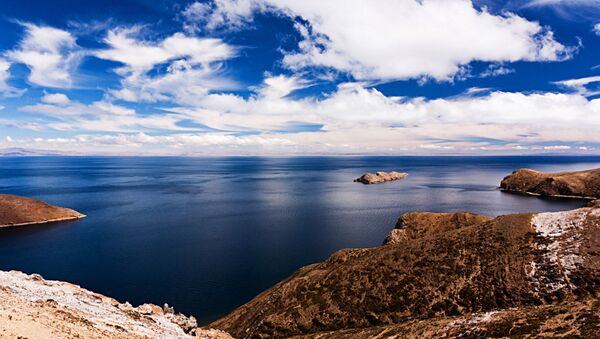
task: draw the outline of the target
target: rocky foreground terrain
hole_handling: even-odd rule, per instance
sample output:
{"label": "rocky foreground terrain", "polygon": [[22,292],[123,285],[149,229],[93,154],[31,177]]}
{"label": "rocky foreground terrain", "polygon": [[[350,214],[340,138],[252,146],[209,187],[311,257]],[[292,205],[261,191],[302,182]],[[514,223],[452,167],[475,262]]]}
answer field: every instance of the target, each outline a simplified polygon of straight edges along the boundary
{"label": "rocky foreground terrain", "polygon": [[222,331],[198,328],[195,318],[176,313],[167,305],[161,307],[151,304],[134,307],[128,303],[121,303],[116,300],[84,289],[71,283],[45,280],[38,275],[27,275],[17,271],[6,272],[0,271],[0,338],[38,338],[42,339],[51,338],[184,338],[198,337],[202,338],[227,339],[232,337]]}
{"label": "rocky foreground terrain", "polygon": [[388,236],[384,245],[376,248],[341,250],[324,262],[307,266],[210,326],[226,331],[237,338],[298,337],[344,338],[367,337],[452,337],[565,336],[579,338],[600,338],[600,203],[596,202],[588,207],[564,212],[515,214],[493,218],[467,213],[409,213],[401,217],[396,227]]}
{"label": "rocky foreground terrain", "polygon": [[596,169],[574,172],[546,173],[528,169],[519,169],[503,179],[500,186],[503,190],[544,196],[573,197],[600,198],[600,168]]}
{"label": "rocky foreground terrain", "polygon": [[85,215],[73,210],[67,208],[57,207],[36,199],[4,194],[0,194],[0,227],[20,226],[53,222],[62,221],[73,220],[85,217]]}
{"label": "rocky foreground terrain", "polygon": [[378,172],[374,173],[366,173],[353,181],[358,182],[365,184],[376,184],[391,181],[399,180],[404,178],[408,176],[408,173],[392,172]]}

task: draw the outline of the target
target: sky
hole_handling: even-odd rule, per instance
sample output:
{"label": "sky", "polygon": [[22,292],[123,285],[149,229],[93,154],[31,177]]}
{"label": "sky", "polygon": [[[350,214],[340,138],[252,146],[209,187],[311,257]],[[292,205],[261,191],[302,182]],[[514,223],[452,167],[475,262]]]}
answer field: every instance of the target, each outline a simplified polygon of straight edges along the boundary
{"label": "sky", "polygon": [[166,1],[161,0],[0,1],[0,150],[24,149],[73,154],[136,155],[303,155],[340,154],[399,155],[600,154],[600,0],[247,0]]}

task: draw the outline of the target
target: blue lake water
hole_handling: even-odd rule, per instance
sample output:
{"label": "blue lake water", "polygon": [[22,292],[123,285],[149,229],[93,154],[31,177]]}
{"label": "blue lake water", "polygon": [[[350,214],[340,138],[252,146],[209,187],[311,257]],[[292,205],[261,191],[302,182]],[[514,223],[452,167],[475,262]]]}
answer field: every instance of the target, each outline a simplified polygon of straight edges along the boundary
{"label": "blue lake water", "polygon": [[[196,316],[204,324],[234,309],[302,266],[323,260],[337,250],[350,247],[369,247],[379,245],[401,214],[410,211],[470,211],[490,215],[519,212],[564,210],[582,206],[586,202],[574,200],[550,200],[501,192],[496,189],[501,179],[515,169],[525,167],[546,171],[564,171],[600,167],[600,157],[304,157],[282,158],[177,158],[115,157],[0,157],[0,192],[38,198],[57,205],[73,208],[89,216],[79,221],[0,230],[0,269],[40,273],[46,278],[70,281],[92,290],[135,304],[151,302],[161,305],[167,301],[179,311]],[[354,183],[353,179],[365,171],[396,170],[411,173],[405,180],[370,186]]]}

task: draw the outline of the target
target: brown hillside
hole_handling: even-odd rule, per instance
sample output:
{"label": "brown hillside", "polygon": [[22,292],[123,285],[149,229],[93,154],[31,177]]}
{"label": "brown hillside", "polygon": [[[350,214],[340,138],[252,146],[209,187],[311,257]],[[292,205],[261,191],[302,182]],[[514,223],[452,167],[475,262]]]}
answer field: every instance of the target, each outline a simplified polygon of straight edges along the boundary
{"label": "brown hillside", "polygon": [[14,226],[70,220],[86,217],[83,214],[67,208],[57,207],[36,199],[22,197],[12,195],[0,194],[0,227]]}
{"label": "brown hillside", "polygon": [[529,169],[519,169],[503,179],[500,186],[503,190],[547,196],[562,196],[577,197],[600,198],[600,168],[585,171],[554,173],[547,173],[536,171]]}
{"label": "brown hillside", "polygon": [[[430,328],[437,322],[444,324],[450,316],[459,321],[487,312],[506,311],[506,318],[524,311],[529,307],[557,306],[566,301],[574,302],[565,312],[583,307],[588,312],[592,304],[577,304],[579,300],[595,300],[600,282],[600,209],[584,208],[568,212],[508,215],[491,219],[463,213],[451,214],[413,213],[403,216],[399,222],[406,230],[407,235],[388,245],[376,248],[341,250],[325,262],[307,266],[210,326],[224,330],[238,338],[286,337],[344,330],[351,332],[335,332],[342,338],[344,333],[375,333],[381,329],[391,329],[402,335],[415,336],[421,327]],[[455,228],[447,223],[451,220],[459,220]],[[541,315],[547,309],[539,307],[540,318],[551,319]],[[599,330],[596,321],[591,330]],[[508,335],[508,327],[502,335]],[[410,324],[417,324],[413,330]]]}

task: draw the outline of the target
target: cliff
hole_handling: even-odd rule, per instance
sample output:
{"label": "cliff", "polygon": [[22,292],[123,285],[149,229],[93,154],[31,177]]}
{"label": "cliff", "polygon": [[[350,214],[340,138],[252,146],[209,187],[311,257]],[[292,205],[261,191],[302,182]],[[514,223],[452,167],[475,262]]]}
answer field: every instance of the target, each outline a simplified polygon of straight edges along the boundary
{"label": "cliff", "polygon": [[502,180],[500,187],[502,190],[545,196],[600,198],[600,169],[596,169],[574,172],[546,173],[528,169],[520,169],[513,172]]}
{"label": "cliff", "polygon": [[404,337],[449,335],[453,336],[486,335],[557,335],[567,333],[574,336],[595,337],[600,335],[599,299],[600,267],[600,208],[593,204],[588,207],[566,212],[517,214],[492,218],[466,213],[412,213],[402,216],[386,245],[367,249],[348,249],[337,252],[325,262],[307,266],[210,326],[227,331],[238,338],[290,337],[294,336],[323,337],[363,337],[397,335]]}
{"label": "cliff", "polygon": [[409,175],[407,173],[393,172],[378,172],[374,173],[366,173],[353,181],[358,182],[365,184],[376,184],[385,182],[389,181],[393,181],[402,179]]}
{"label": "cliff", "polygon": [[54,222],[78,219],[86,216],[73,210],[67,208],[57,207],[36,199],[22,197],[12,195],[0,194],[0,227],[18,226]]}
{"label": "cliff", "polygon": [[0,337],[5,338],[126,338],[190,338],[194,336],[202,338],[227,339],[232,338],[222,331],[196,328],[197,324],[194,318],[175,313],[168,305],[161,307],[151,304],[146,304],[134,307],[128,303],[121,303],[116,300],[84,289],[71,283],[45,280],[38,275],[29,275],[14,271],[8,272],[0,271]]}

